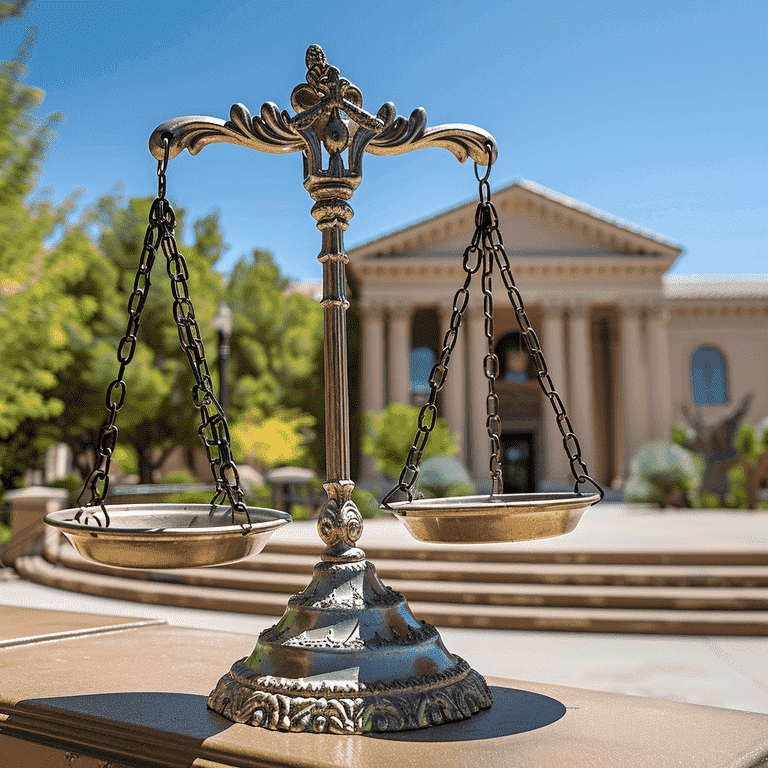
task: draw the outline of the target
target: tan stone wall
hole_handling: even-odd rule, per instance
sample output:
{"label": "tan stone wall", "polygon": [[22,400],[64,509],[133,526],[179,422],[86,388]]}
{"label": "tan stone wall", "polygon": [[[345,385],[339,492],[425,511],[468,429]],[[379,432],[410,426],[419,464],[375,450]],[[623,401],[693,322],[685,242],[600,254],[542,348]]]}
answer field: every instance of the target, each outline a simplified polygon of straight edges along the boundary
{"label": "tan stone wall", "polygon": [[[670,369],[673,397],[673,420],[683,421],[681,405],[685,404],[690,410],[698,408],[706,422],[717,421],[732,411],[746,393],[753,392],[752,405],[744,420],[749,423],[758,423],[768,416],[768,297],[761,302],[746,304],[737,300],[723,299],[672,302],[673,309],[670,324]],[[690,362],[692,353],[701,345],[716,346],[725,356],[728,368],[728,404],[695,406],[692,400]]]}

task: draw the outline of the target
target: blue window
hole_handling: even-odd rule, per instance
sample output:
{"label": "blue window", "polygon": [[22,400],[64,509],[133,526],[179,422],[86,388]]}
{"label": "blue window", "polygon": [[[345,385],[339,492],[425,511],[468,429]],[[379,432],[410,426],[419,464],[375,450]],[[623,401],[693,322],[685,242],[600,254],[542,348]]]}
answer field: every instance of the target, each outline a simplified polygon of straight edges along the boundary
{"label": "blue window", "polygon": [[411,350],[410,361],[410,378],[411,392],[419,394],[428,393],[430,389],[429,384],[429,378],[433,367],[436,361],[436,356],[433,350],[428,347],[418,347]]}
{"label": "blue window", "polygon": [[728,384],[727,367],[725,358],[719,350],[711,346],[701,346],[695,350],[691,358],[691,380],[693,403],[699,405],[721,405],[728,403]]}

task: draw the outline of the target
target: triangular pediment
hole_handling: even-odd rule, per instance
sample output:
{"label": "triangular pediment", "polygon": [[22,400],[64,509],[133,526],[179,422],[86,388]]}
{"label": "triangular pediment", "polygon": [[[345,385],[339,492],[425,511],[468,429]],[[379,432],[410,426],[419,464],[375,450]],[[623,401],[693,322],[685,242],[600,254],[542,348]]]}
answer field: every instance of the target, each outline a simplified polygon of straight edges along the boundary
{"label": "triangular pediment", "polygon": [[[500,227],[507,251],[518,256],[612,256],[629,255],[657,256],[666,261],[674,260],[683,252],[681,247],[639,227],[619,220],[593,208],[528,181],[518,181],[502,189],[494,191],[493,200],[500,217]],[[470,201],[404,228],[367,242],[349,251],[353,259],[377,257],[449,257],[462,253],[468,243],[474,228],[475,201]]]}

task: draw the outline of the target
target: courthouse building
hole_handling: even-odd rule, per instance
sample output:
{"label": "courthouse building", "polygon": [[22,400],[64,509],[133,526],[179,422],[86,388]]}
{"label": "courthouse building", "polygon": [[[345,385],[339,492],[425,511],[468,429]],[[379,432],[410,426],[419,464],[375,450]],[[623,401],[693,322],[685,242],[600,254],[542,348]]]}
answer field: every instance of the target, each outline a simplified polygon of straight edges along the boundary
{"label": "courthouse building", "polygon": [[[768,415],[768,280],[729,281],[664,278],[682,252],[680,245],[532,183],[521,180],[493,193],[505,246],[532,325],[538,335],[552,379],[567,408],[591,475],[607,487],[620,488],[633,454],[648,440],[669,439],[671,422],[683,420],[681,406],[700,412],[708,423],[723,417],[750,391],[754,396],[746,420],[756,424]],[[361,408],[378,411],[391,402],[422,404],[428,396],[427,380],[449,324],[455,292],[463,282],[462,255],[472,236],[476,203],[471,201],[349,251],[361,320]],[[495,350],[500,360],[499,394],[506,492],[561,489],[571,486],[568,464],[553,413],[528,362],[513,309],[496,270],[494,277]],[[478,274],[438,405],[452,430],[460,434],[460,457],[480,487],[487,486],[490,449],[486,428],[487,381],[482,368],[487,347]],[[371,482],[375,475],[372,460],[363,459],[360,481]]]}

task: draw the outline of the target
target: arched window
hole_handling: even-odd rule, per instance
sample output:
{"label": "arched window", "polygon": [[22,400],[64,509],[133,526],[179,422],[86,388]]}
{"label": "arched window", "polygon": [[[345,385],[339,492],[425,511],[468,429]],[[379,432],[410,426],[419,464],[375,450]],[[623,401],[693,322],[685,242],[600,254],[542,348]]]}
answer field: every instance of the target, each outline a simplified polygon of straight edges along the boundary
{"label": "arched window", "polygon": [[728,403],[728,383],[727,366],[725,358],[719,350],[709,345],[696,348],[691,358],[691,382],[693,403],[699,405],[721,405]]}
{"label": "arched window", "polygon": [[412,392],[418,394],[428,393],[430,391],[429,380],[430,374],[436,361],[436,356],[434,352],[431,348],[422,346],[411,350],[410,361],[410,384]]}

